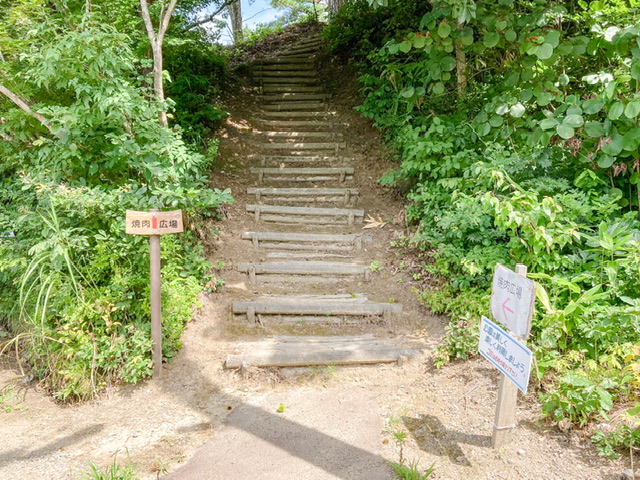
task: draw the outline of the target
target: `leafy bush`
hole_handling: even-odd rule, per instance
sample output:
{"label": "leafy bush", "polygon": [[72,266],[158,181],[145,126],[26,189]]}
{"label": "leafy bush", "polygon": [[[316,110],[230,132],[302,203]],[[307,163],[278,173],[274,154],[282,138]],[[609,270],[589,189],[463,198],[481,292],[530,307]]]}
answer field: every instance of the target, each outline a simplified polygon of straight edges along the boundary
{"label": "leafy bush", "polygon": [[[9,344],[21,346],[22,358],[58,399],[69,401],[90,398],[111,382],[135,382],[151,374],[151,345],[149,319],[148,250],[146,238],[124,234],[125,209],[181,208],[192,221],[216,216],[220,204],[232,201],[230,192],[208,188],[209,159],[190,150],[177,131],[161,127],[157,121],[160,105],[149,101],[148,92],[137,72],[140,66],[126,37],[90,15],[77,25],[42,26],[23,38],[32,52],[24,64],[14,62],[16,83],[14,87],[39,100],[33,107],[48,119],[44,127],[7,102],[0,102],[1,132],[13,140],[0,142],[0,153],[4,160],[0,173],[0,200],[3,204],[0,246],[0,317],[14,335]],[[162,237],[164,330],[163,355],[169,361],[180,347],[180,335],[210,268],[193,233]]]}
{"label": "leafy bush", "polygon": [[[538,284],[540,307],[534,315],[531,344],[538,354],[538,371],[547,412],[556,419],[563,417],[580,424],[607,413],[618,398],[627,396],[630,368],[638,355],[614,353],[640,343],[639,304],[640,226],[639,220],[640,150],[640,98],[637,93],[640,82],[640,31],[635,18],[640,4],[514,2],[510,0],[467,2],[434,2],[432,9],[417,16],[405,16],[396,24],[384,22],[399,15],[409,6],[378,0],[369,2],[386,6],[377,10],[362,4],[347,4],[328,31],[336,47],[353,52],[361,70],[362,105],[356,109],[378,127],[396,151],[400,164],[380,180],[408,194],[407,217],[416,231],[412,241],[433,257],[424,267],[431,273],[447,277],[449,286],[440,294],[428,293],[424,299],[437,311],[450,311],[451,325],[436,358],[438,365],[476,351],[475,328],[479,314],[489,311],[488,292],[495,264],[525,263]],[[580,352],[585,363],[595,362],[598,368],[559,368],[574,352]],[[601,366],[603,356],[618,361],[619,375],[607,376]],[[469,296],[482,299],[481,309],[475,304],[445,307],[444,303]]]}
{"label": "leafy bush", "polygon": [[175,104],[175,122],[182,128],[184,137],[194,143],[206,145],[208,139],[221,120],[225,119],[228,115],[226,111],[214,105],[215,97],[219,95],[228,75],[227,61],[225,56],[215,51],[210,44],[196,38],[182,40],[175,39],[168,42],[164,50],[165,55],[164,62],[172,80],[167,85],[167,95]]}

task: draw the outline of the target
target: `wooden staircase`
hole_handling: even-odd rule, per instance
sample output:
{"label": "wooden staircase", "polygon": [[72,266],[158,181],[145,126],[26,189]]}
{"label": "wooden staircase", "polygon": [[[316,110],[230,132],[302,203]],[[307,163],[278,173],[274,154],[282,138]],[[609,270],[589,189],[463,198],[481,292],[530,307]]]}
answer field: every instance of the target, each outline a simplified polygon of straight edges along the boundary
{"label": "wooden staircase", "polygon": [[[314,62],[323,42],[317,35],[289,46],[287,53],[264,59],[252,67],[253,79],[261,94],[262,107],[257,123],[264,130],[258,133],[259,149],[254,158],[258,165],[250,169],[256,184],[246,193],[256,200],[246,205],[246,213],[254,218],[255,230],[242,233],[248,251],[261,253],[263,260],[238,262],[237,267],[254,294],[250,299],[233,302],[231,309],[232,321],[264,326],[273,324],[308,325],[329,324],[335,326],[384,324],[394,315],[402,315],[403,306],[389,299],[373,301],[367,293],[336,293],[338,285],[353,291],[366,290],[374,272],[364,251],[371,238],[362,231],[366,210],[357,208],[361,191],[353,185],[358,173],[351,158],[342,154],[349,144],[343,133],[338,115],[331,109],[330,98],[320,83]],[[403,338],[381,338],[369,333],[361,335],[334,335],[323,337],[305,335],[268,337],[263,340],[237,345],[236,351],[226,359],[226,368],[238,368],[249,365],[261,367],[388,363],[401,361],[420,352],[414,344]],[[270,293],[275,285],[278,289],[278,295]]]}

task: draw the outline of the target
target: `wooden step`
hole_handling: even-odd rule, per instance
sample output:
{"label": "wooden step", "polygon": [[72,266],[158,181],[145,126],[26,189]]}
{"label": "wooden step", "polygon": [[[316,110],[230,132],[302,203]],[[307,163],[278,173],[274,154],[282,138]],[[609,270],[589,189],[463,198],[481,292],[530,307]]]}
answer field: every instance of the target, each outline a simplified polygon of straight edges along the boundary
{"label": "wooden step", "polygon": [[262,92],[265,93],[325,93],[324,89],[320,86],[298,85],[276,85],[266,84],[262,86]]}
{"label": "wooden step", "polygon": [[265,298],[255,301],[241,301],[233,302],[232,308],[233,314],[247,314],[248,321],[254,321],[256,314],[267,315],[298,315],[321,316],[333,315],[344,316],[387,316],[392,313],[402,313],[402,305],[395,303],[383,303],[365,302],[361,299],[341,298],[330,296],[330,298],[301,298],[281,299]]}
{"label": "wooden step", "polygon": [[302,93],[288,93],[284,93],[269,95],[262,95],[263,102],[297,102],[320,101],[324,101],[330,98],[330,95],[321,93],[310,93],[306,94]]}
{"label": "wooden step", "polygon": [[301,67],[308,66],[315,69],[315,59],[309,58],[308,54],[307,56],[291,57],[292,56],[284,57],[274,57],[263,59],[252,68],[266,67],[275,65],[278,66],[284,65],[301,66]]}
{"label": "wooden step", "polygon": [[287,139],[314,138],[327,138],[332,139],[343,138],[344,135],[342,133],[330,131],[315,131],[311,132],[307,131],[264,131],[260,134],[268,138]]}
{"label": "wooden step", "polygon": [[355,169],[352,167],[339,167],[317,168],[310,167],[308,168],[276,168],[262,167],[260,168],[251,168],[250,172],[258,175],[258,182],[262,183],[265,175],[288,179],[287,177],[295,177],[291,180],[304,181],[312,181],[300,176],[309,176],[315,178],[325,178],[338,179],[341,183],[354,176]]}
{"label": "wooden step", "polygon": [[317,143],[305,142],[293,143],[294,141],[288,142],[274,142],[261,145],[261,149],[274,150],[294,150],[300,152],[300,151],[317,150],[329,150],[337,153],[339,149],[346,148],[346,142],[331,142]]}
{"label": "wooden step", "polygon": [[304,70],[260,70],[252,72],[254,79],[269,78],[278,78],[282,77],[289,78],[318,78],[318,73],[314,70]]}
{"label": "wooden step", "polygon": [[256,201],[260,202],[264,197],[268,197],[269,201],[288,202],[304,202],[327,203],[339,203],[343,205],[349,205],[359,193],[358,189],[344,188],[247,188],[247,194],[256,196]]}
{"label": "wooden step", "polygon": [[241,368],[245,366],[264,367],[296,367],[326,365],[349,365],[391,363],[401,364],[404,360],[418,356],[422,346],[402,339],[379,339],[347,337],[290,337],[285,340],[281,336],[258,343],[237,344],[233,347],[247,353],[228,355],[225,362],[225,368],[232,369]]}
{"label": "wooden step", "polygon": [[283,261],[281,262],[239,262],[237,265],[237,270],[242,273],[248,273],[249,277],[249,281],[252,285],[257,283],[257,276],[264,275],[283,275],[290,276],[294,275],[303,276],[360,276],[367,282],[371,276],[371,270],[368,266],[362,265],[339,262],[319,261]]}
{"label": "wooden step", "polygon": [[252,66],[252,72],[261,71],[272,71],[276,70],[283,71],[317,71],[314,64],[304,62],[306,63],[287,63],[275,64],[263,65],[261,64]]}
{"label": "wooden step", "polygon": [[354,256],[349,254],[329,253],[305,252],[274,252],[266,252],[266,259],[287,259],[291,260],[300,259],[309,260],[316,259],[314,260],[343,258],[344,259],[352,258]]}
{"label": "wooden step", "polygon": [[262,106],[262,110],[271,112],[276,111],[287,111],[309,110],[322,111],[327,109],[326,103],[321,101],[314,102],[290,102],[270,104],[265,104]]}
{"label": "wooden step", "polygon": [[340,125],[332,119],[325,120],[321,119],[311,120],[288,120],[284,119],[278,120],[257,119],[257,122],[266,128],[277,130],[290,131],[296,129],[306,129],[306,131],[313,131],[331,129],[339,127]]}
{"label": "wooden step", "polygon": [[304,46],[296,48],[291,48],[287,51],[282,54],[284,56],[294,56],[306,54],[313,55],[317,54],[321,48],[318,46],[312,45],[310,46]]}
{"label": "wooden step", "polygon": [[364,210],[332,208],[304,207],[281,206],[271,205],[261,205],[247,204],[246,211],[254,214],[255,221],[282,223],[305,224],[315,225],[336,226],[344,225],[353,226],[356,220],[361,221],[364,215]]}
{"label": "wooden step", "polygon": [[253,78],[258,82],[267,85],[280,85],[285,86],[290,84],[303,85],[313,85],[317,84],[318,80],[317,78],[307,78],[299,77],[301,78],[279,77],[261,77],[257,78]]}
{"label": "wooden step", "polygon": [[261,165],[263,166],[275,164],[281,166],[287,166],[291,164],[317,164],[330,165],[350,163],[354,160],[350,157],[316,155],[308,156],[273,156],[263,155],[258,157],[257,157]]}
{"label": "wooden step", "polygon": [[360,251],[364,242],[371,242],[371,237],[358,234],[317,234],[297,233],[289,232],[285,233],[277,232],[243,232],[242,239],[247,240],[251,240],[255,247],[265,249],[296,250],[296,251],[307,250],[311,250],[336,251],[340,252],[351,251]]}
{"label": "wooden step", "polygon": [[267,120],[271,118],[283,118],[287,119],[310,118],[322,118],[327,119],[332,117],[336,115],[336,113],[331,111],[315,112],[302,111],[288,112],[269,111],[265,111],[260,114]]}

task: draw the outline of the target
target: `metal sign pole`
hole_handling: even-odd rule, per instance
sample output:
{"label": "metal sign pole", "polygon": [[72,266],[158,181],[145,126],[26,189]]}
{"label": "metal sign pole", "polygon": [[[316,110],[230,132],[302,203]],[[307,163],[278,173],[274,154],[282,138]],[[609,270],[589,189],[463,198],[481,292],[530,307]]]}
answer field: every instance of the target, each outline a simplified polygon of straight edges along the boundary
{"label": "metal sign pole", "polygon": [[[150,247],[150,271],[151,303],[151,334],[153,345],[153,349],[152,354],[154,377],[159,378],[161,374],[162,366],[162,331],[161,308],[161,269],[160,246],[160,235],[149,235]],[[151,209],[152,214],[160,211],[156,209]]]}
{"label": "metal sign pole", "polygon": [[[495,449],[500,449],[508,439],[512,430],[516,427],[516,412],[518,387],[503,374],[500,379],[498,396],[491,445]],[[520,276],[526,277],[527,273],[527,267],[523,264],[517,264],[515,271]]]}

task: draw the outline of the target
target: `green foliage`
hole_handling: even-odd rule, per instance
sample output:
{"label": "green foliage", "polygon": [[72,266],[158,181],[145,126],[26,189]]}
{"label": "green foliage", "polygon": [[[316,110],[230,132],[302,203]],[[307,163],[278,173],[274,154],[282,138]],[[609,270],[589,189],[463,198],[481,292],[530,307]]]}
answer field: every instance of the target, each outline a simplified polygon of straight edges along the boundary
{"label": "green foliage", "polygon": [[[637,19],[640,3],[566,2],[515,2],[508,0],[483,0],[476,2],[439,1],[417,16],[405,15],[395,24],[389,20],[405,14],[406,5],[379,0],[377,10],[358,2],[346,4],[329,29],[334,50],[348,51],[361,68],[362,105],[356,109],[378,127],[395,150],[400,163],[380,180],[408,196],[407,219],[414,227],[413,242],[433,259],[422,267],[429,273],[448,278],[444,292],[425,294],[425,301],[437,312],[449,313],[452,320],[435,360],[438,366],[476,351],[476,319],[489,311],[488,292],[495,264],[525,263],[538,283],[538,307],[533,320],[531,344],[538,353],[538,370],[546,412],[556,420],[562,417],[579,424],[604,415],[626,394],[638,354],[620,353],[640,343],[640,225],[639,219],[640,175],[640,96],[640,30]],[[604,357],[617,364],[619,375],[606,376],[602,368],[561,367],[571,352],[581,352],[584,362],[601,365]],[[475,300],[459,307],[454,298]]]}
{"label": "green foliage", "polygon": [[175,121],[182,127],[184,137],[192,142],[204,144],[221,121],[227,117],[228,113],[212,103],[221,90],[221,86],[225,83],[228,74],[226,58],[220,53],[216,52],[210,44],[197,38],[193,39],[169,40],[164,49],[164,63],[171,76],[171,81],[167,85],[166,94],[175,104]]}
{"label": "green foliage", "polygon": [[[106,24],[98,13],[86,16],[48,17],[14,41],[31,54],[6,58],[2,66],[14,73],[11,79],[1,75],[14,90],[32,99],[32,108],[46,117],[46,128],[6,100],[0,101],[0,131],[12,141],[1,141],[0,202],[4,206],[0,215],[0,323],[15,336],[9,342],[20,347],[22,359],[58,400],[67,401],[88,399],[110,383],[137,381],[151,374],[151,344],[149,319],[148,250],[146,238],[124,234],[124,210],[181,209],[192,222],[216,216],[221,203],[233,201],[229,192],[208,188],[208,171],[215,146],[208,157],[192,152],[176,129],[161,128],[157,117],[163,106],[151,101],[145,77],[138,73],[149,62],[137,58],[129,38]],[[194,234],[189,230],[184,234],[162,237],[163,270],[163,357],[169,361],[181,347],[180,335],[202,286],[208,281],[209,266]],[[18,31],[7,22],[12,37]]]}
{"label": "green foliage", "polygon": [[123,467],[118,465],[117,460],[114,459],[113,463],[109,466],[102,469],[93,462],[89,462],[89,467],[87,471],[82,473],[76,480],[136,480],[138,476],[133,465],[130,464]]}
{"label": "green foliage", "polygon": [[621,425],[612,432],[606,433],[602,431],[596,431],[592,438],[599,450],[599,454],[612,460],[618,458],[620,454],[628,452],[630,448],[636,449],[640,448],[640,428],[637,427],[633,428],[626,425]]}
{"label": "green foliage", "polygon": [[432,475],[435,469],[435,463],[430,466],[424,473],[420,473],[419,466],[419,461],[416,460],[408,463],[404,462],[397,463],[390,461],[389,463],[396,475],[396,478],[400,480],[426,480]]}

